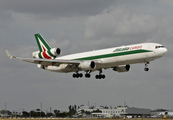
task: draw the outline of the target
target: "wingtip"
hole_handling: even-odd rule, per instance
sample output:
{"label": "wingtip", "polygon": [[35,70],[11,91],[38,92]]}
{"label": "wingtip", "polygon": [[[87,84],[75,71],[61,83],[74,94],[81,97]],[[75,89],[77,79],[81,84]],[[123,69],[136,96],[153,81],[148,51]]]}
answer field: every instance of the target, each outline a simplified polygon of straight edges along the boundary
{"label": "wingtip", "polygon": [[14,56],[12,56],[8,50],[5,50],[6,53],[9,58],[10,56],[10,60],[12,58],[17,58]]}

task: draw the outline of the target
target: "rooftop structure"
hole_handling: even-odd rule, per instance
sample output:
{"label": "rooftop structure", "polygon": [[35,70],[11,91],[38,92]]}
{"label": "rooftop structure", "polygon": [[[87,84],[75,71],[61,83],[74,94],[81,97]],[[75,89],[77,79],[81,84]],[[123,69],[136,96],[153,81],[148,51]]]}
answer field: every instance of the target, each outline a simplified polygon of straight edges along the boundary
{"label": "rooftop structure", "polygon": [[125,117],[127,116],[136,117],[149,116],[151,111],[150,109],[138,108],[130,107],[132,108],[125,106],[126,107],[122,106],[114,108],[102,107],[104,106],[98,107],[93,107],[85,106],[81,106],[78,110],[77,112],[79,116],[88,117],[92,117],[103,118],[110,117],[108,118],[113,117]]}

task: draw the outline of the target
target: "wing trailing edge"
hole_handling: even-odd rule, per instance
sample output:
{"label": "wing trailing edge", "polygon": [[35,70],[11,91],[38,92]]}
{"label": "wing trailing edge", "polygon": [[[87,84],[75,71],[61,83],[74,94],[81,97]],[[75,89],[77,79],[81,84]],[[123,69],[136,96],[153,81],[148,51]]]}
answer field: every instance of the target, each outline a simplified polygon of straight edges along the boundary
{"label": "wing trailing edge", "polygon": [[48,65],[59,66],[61,64],[70,64],[79,65],[80,63],[80,61],[78,60],[66,60],[60,59],[62,60],[56,59],[44,59],[34,58],[30,58],[18,57],[11,55],[11,53],[7,50],[5,50],[5,51],[7,55],[10,59],[15,58],[16,58],[23,61],[31,63],[39,64],[44,65]]}

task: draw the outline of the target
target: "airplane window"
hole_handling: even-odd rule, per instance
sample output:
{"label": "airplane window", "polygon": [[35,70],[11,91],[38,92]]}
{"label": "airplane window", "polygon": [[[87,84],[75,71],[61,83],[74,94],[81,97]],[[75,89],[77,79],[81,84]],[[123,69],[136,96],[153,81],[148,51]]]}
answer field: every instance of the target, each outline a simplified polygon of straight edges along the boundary
{"label": "airplane window", "polygon": [[155,48],[157,49],[158,48],[164,48],[164,46],[156,46]]}

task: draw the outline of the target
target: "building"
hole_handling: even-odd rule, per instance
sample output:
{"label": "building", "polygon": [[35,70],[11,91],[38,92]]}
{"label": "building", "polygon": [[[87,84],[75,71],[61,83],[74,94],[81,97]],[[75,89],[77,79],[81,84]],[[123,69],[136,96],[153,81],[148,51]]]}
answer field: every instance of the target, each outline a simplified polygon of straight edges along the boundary
{"label": "building", "polygon": [[[126,115],[125,113],[124,116],[127,117],[129,116],[133,118],[137,118],[150,116],[151,110],[149,109],[142,108],[138,108],[130,107],[132,108],[128,107],[126,111]],[[123,117],[123,114],[122,115]]]}
{"label": "building", "polygon": [[162,109],[159,109],[151,111],[151,115],[153,118],[166,116],[167,117],[172,118],[173,116],[173,111]]}
{"label": "building", "polygon": [[85,106],[81,106],[78,110],[77,112],[79,117],[80,116],[90,118],[92,117],[97,118],[105,118],[126,117],[131,117],[135,118],[142,117],[150,116],[151,109],[150,111],[150,109],[138,108],[130,107],[132,108],[125,106],[126,107],[122,106],[121,106],[113,108],[103,107],[104,106],[98,107],[93,107]]}
{"label": "building", "polygon": [[0,113],[0,117],[9,117],[13,114],[8,110],[1,110]]}
{"label": "building", "polygon": [[94,117],[101,118],[105,118],[110,117],[108,118],[113,117],[119,117],[122,115],[120,114],[125,114],[127,109],[127,107],[119,107],[108,109],[108,107],[102,107],[104,106],[97,107],[81,106],[78,110],[77,112],[79,116],[86,117]]}

